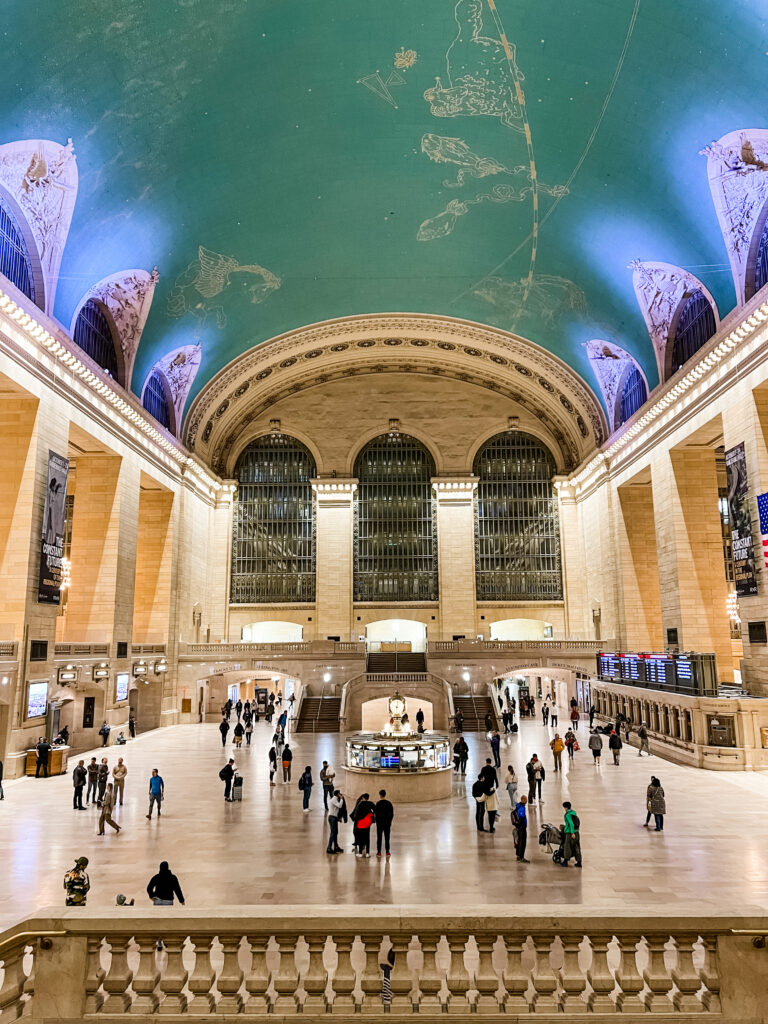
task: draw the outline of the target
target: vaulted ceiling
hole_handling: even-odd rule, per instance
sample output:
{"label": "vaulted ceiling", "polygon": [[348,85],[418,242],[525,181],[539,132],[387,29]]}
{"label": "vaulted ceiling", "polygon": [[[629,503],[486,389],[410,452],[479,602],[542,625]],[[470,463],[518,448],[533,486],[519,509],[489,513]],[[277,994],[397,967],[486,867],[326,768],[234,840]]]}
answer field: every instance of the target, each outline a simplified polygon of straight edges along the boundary
{"label": "vaulted ceiling", "polygon": [[160,277],[137,358],[133,387],[138,391],[154,361],[180,345],[200,343],[203,357],[193,394],[237,355],[278,334],[330,318],[363,313],[410,312],[460,317],[503,328],[548,348],[596,386],[583,343],[604,337],[637,356],[652,385],[657,379],[653,350],[633,292],[630,260],[666,260],[690,270],[708,286],[724,315],[735,301],[726,252],[709,191],[703,147],[732,129],[765,125],[768,63],[765,0],[537,0],[227,0],[78,0],[10,0],[3,56],[2,139],[74,139],[80,186],[56,299],[56,316],[67,326],[80,298],[92,283],[126,268],[158,266]]}

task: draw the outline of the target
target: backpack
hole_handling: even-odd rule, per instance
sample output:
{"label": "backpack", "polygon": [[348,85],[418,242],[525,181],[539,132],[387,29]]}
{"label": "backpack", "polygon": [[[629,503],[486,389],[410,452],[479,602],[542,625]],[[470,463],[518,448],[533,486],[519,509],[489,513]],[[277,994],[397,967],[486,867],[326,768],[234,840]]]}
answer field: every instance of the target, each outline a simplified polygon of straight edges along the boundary
{"label": "backpack", "polygon": [[219,773],[219,776],[220,780],[225,781],[227,780],[227,770],[226,768],[222,768]]}
{"label": "backpack", "polygon": [[305,777],[306,776],[302,775],[299,780],[298,783],[298,788],[303,791],[306,787]]}
{"label": "backpack", "polygon": [[580,831],[580,821],[579,817],[575,812],[571,812],[570,816],[573,826],[576,831]]}

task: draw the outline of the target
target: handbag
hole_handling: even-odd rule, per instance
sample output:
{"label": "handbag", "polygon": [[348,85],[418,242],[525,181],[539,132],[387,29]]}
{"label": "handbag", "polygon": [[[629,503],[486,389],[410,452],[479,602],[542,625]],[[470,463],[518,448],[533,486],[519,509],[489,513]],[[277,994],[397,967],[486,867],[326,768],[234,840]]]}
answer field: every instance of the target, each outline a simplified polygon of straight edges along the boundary
{"label": "handbag", "polygon": [[577,740],[573,740],[573,750],[576,751],[580,750],[580,746]]}
{"label": "handbag", "polygon": [[370,828],[373,822],[373,817],[370,812],[355,822],[357,830],[362,830]]}

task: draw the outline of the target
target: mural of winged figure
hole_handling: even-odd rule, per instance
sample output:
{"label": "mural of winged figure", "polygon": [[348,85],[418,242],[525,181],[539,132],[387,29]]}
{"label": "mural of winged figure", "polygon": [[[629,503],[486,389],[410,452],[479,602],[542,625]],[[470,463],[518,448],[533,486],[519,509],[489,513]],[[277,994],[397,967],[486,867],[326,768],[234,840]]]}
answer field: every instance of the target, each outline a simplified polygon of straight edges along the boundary
{"label": "mural of winged figure", "polygon": [[179,318],[191,313],[197,319],[199,328],[204,327],[210,320],[214,320],[218,328],[226,327],[227,319],[223,305],[212,300],[236,287],[248,292],[252,303],[260,304],[274,291],[280,288],[282,282],[279,277],[260,265],[242,265],[236,258],[217,253],[200,245],[197,257],[177,278],[167,300],[167,312],[170,317]]}

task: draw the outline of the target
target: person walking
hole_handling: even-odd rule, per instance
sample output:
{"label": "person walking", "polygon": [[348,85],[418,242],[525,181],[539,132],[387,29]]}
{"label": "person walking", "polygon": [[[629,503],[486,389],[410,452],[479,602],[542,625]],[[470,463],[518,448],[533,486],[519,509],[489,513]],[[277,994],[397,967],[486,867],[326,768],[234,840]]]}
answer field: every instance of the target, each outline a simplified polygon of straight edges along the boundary
{"label": "person walking", "polygon": [[276,784],[274,778],[277,771],[278,762],[277,752],[273,744],[268,753],[269,763],[269,778],[270,786],[275,786]]}
{"label": "person walking", "polygon": [[235,706],[237,717],[239,723],[242,714],[243,706],[242,700],[238,698],[238,700]]}
{"label": "person walking", "polygon": [[370,800],[369,793],[364,793],[358,799],[351,816],[354,823],[354,837],[356,856],[360,858],[370,858],[370,830],[375,818],[375,806]]}
{"label": "person walking", "polygon": [[527,827],[528,825],[526,807],[527,799],[524,794],[520,801],[511,812],[511,816],[514,829],[514,843],[516,850],[516,858],[518,862],[529,863],[530,861],[525,858],[525,854],[527,845]]}
{"label": "person walking", "polygon": [[375,805],[375,819],[377,834],[377,858],[382,857],[382,840],[384,845],[386,859],[390,857],[390,839],[391,827],[394,815],[394,808],[392,802],[386,798],[386,790],[382,789],[379,793],[379,798]]}
{"label": "person walking", "polygon": [[86,871],[89,861],[87,857],[81,857],[76,860],[74,867],[65,873],[63,884],[66,893],[65,906],[85,906],[90,885],[89,877]]}
{"label": "person walking", "polygon": [[251,745],[251,740],[254,728],[251,715],[249,714],[246,721],[245,730],[246,745],[249,746]]}
{"label": "person walking", "polygon": [[319,773],[319,778],[323,788],[324,808],[327,812],[329,800],[333,798],[334,788],[335,772],[327,761],[323,761],[322,767]]}
{"label": "person walking", "polygon": [[485,716],[484,723],[485,721],[485,730],[488,735],[493,731],[493,726],[492,717],[489,711]]}
{"label": "person walking", "polygon": [[277,728],[274,734],[273,739],[273,744],[275,748],[278,758],[280,758],[281,752],[285,744],[284,738],[279,728]]}
{"label": "person walking", "polygon": [[535,806],[537,792],[539,801],[542,804],[542,784],[545,779],[545,769],[535,752],[526,766],[529,788],[527,803],[531,806]]}
{"label": "person walking", "polygon": [[603,742],[602,738],[596,729],[593,729],[590,734],[588,742],[588,748],[592,751],[593,761],[595,765],[599,766],[601,762],[601,754],[603,746]]}
{"label": "person walking", "polygon": [[580,821],[570,802],[566,800],[563,804],[564,812],[564,851],[561,866],[568,867],[570,858],[575,857],[575,867],[582,868],[582,856],[580,842]]}
{"label": "person walking", "polygon": [[105,835],[105,823],[108,824],[119,834],[121,827],[113,820],[112,813],[114,809],[114,788],[113,783],[108,783],[106,789],[101,806],[101,812],[99,820],[99,835]]}
{"label": "person walking", "polygon": [[664,818],[666,811],[665,794],[659,778],[652,776],[651,781],[647,789],[647,804],[648,816],[646,820],[646,828],[649,822],[652,813],[655,820],[655,831],[659,832],[664,830]]}
{"label": "person walking", "polygon": [[542,715],[542,721],[544,726],[546,727],[548,723],[549,713],[549,703],[545,700],[542,705],[541,711]]}
{"label": "person walking", "polygon": [[513,766],[508,764],[507,773],[504,780],[504,785],[509,797],[511,808],[514,809],[516,802],[516,794],[518,786],[518,780]]}
{"label": "person walking", "polygon": [[164,797],[164,783],[162,778],[159,774],[158,769],[153,768],[149,782],[149,808],[146,818],[151,820],[153,807],[156,803],[158,817],[161,817],[161,807]]}
{"label": "person walking", "polygon": [[424,722],[425,718],[424,713],[421,707],[419,707],[416,714],[417,731],[422,732],[424,731]]}
{"label": "person walking", "polygon": [[596,713],[596,709],[594,705],[595,704],[591,704],[589,710],[589,726],[591,730],[593,727],[594,720]]}
{"label": "person walking", "polygon": [[51,746],[48,742],[46,737],[41,737],[36,746],[36,764],[35,777],[38,778],[42,769],[43,776],[48,778],[48,765]]}
{"label": "person walking", "polygon": [[343,848],[340,847],[338,841],[338,831],[339,825],[345,812],[345,804],[343,796],[340,790],[337,789],[333,791],[328,808],[329,836],[326,851],[327,854],[335,854],[344,852]]}
{"label": "person walking", "polygon": [[87,782],[86,803],[90,803],[91,797],[95,803],[97,797],[98,783],[98,778],[99,766],[96,757],[92,757],[87,767]]}
{"label": "person walking", "polygon": [[615,730],[611,732],[609,739],[609,748],[612,752],[614,765],[618,766],[620,762],[620,755],[623,744],[623,742],[618,731]]}
{"label": "person walking", "polygon": [[311,766],[307,765],[299,779],[298,786],[303,795],[303,812],[308,813],[313,782],[311,770]]}
{"label": "person walking", "polygon": [[224,798],[226,802],[233,802],[231,794],[232,788],[232,784],[236,771],[234,759],[230,758],[227,764],[219,771],[219,778],[225,783]]}
{"label": "person walking", "polygon": [[490,742],[494,765],[494,767],[499,768],[501,767],[500,751],[500,736],[497,730],[493,730]]}
{"label": "person walking", "polygon": [[293,754],[288,744],[286,744],[282,752],[283,783],[289,783],[291,780],[291,769]]}
{"label": "person walking", "polygon": [[150,880],[147,886],[147,893],[155,906],[174,906],[174,897],[178,898],[180,904],[184,905],[185,901],[177,876],[171,872],[167,861],[162,861],[159,866],[159,871]]}
{"label": "person walking", "polygon": [[130,738],[135,740],[136,736],[136,724],[134,715],[130,712],[128,725]]}
{"label": "person walking", "polygon": [[558,709],[556,704],[553,698],[550,708],[549,721],[550,727],[557,728],[558,722]]}
{"label": "person walking", "polygon": [[114,792],[115,804],[116,802],[119,794],[119,805],[123,805],[124,788],[125,778],[127,774],[127,769],[121,756],[112,771],[112,776],[114,787]]}
{"label": "person walking", "polygon": [[458,734],[463,734],[464,715],[458,710],[454,715],[454,721],[455,729]]}
{"label": "person walking", "polygon": [[488,816],[489,833],[495,833],[495,823],[498,816],[499,808],[497,792],[497,788],[493,788],[486,792],[485,809]]}
{"label": "person walking", "polygon": [[222,742],[222,747],[226,746],[227,735],[230,727],[229,722],[227,718],[223,718],[219,726],[219,730],[221,734]]}
{"label": "person walking", "polygon": [[639,742],[638,756],[640,757],[644,751],[650,756],[652,756],[650,750],[648,733],[646,723],[642,722],[637,731]]}
{"label": "person walking", "polygon": [[98,787],[97,806],[101,807],[106,789],[110,772],[107,757],[103,757],[99,765],[97,778],[98,782]]}
{"label": "person walking", "polygon": [[571,727],[573,731],[577,731],[578,727],[579,719],[579,712],[577,706],[572,706],[570,716]]}
{"label": "person walking", "polygon": [[562,771],[562,753],[565,748],[565,744],[562,738],[556,733],[552,741],[550,741],[550,747],[552,751],[554,760],[554,772]]}
{"label": "person walking", "polygon": [[466,774],[466,770],[469,753],[469,749],[464,736],[460,734],[455,742],[453,750],[454,754],[454,762],[456,770],[459,774]]}
{"label": "person walking", "polygon": [[577,743],[575,734],[572,729],[568,728],[564,737],[564,740],[568,754],[569,760],[573,760],[576,744]]}
{"label": "person walking", "polygon": [[238,715],[238,719],[233,730],[233,741],[236,748],[240,749],[242,745],[243,736],[246,731]]}
{"label": "person walking", "polygon": [[73,798],[73,809],[80,810],[86,809],[83,804],[83,791],[87,778],[87,771],[85,767],[85,762],[81,758],[73,771],[73,785],[74,789]]}
{"label": "person walking", "polygon": [[485,806],[487,794],[487,788],[485,779],[481,771],[472,787],[472,795],[476,801],[475,816],[477,831],[485,832]]}

